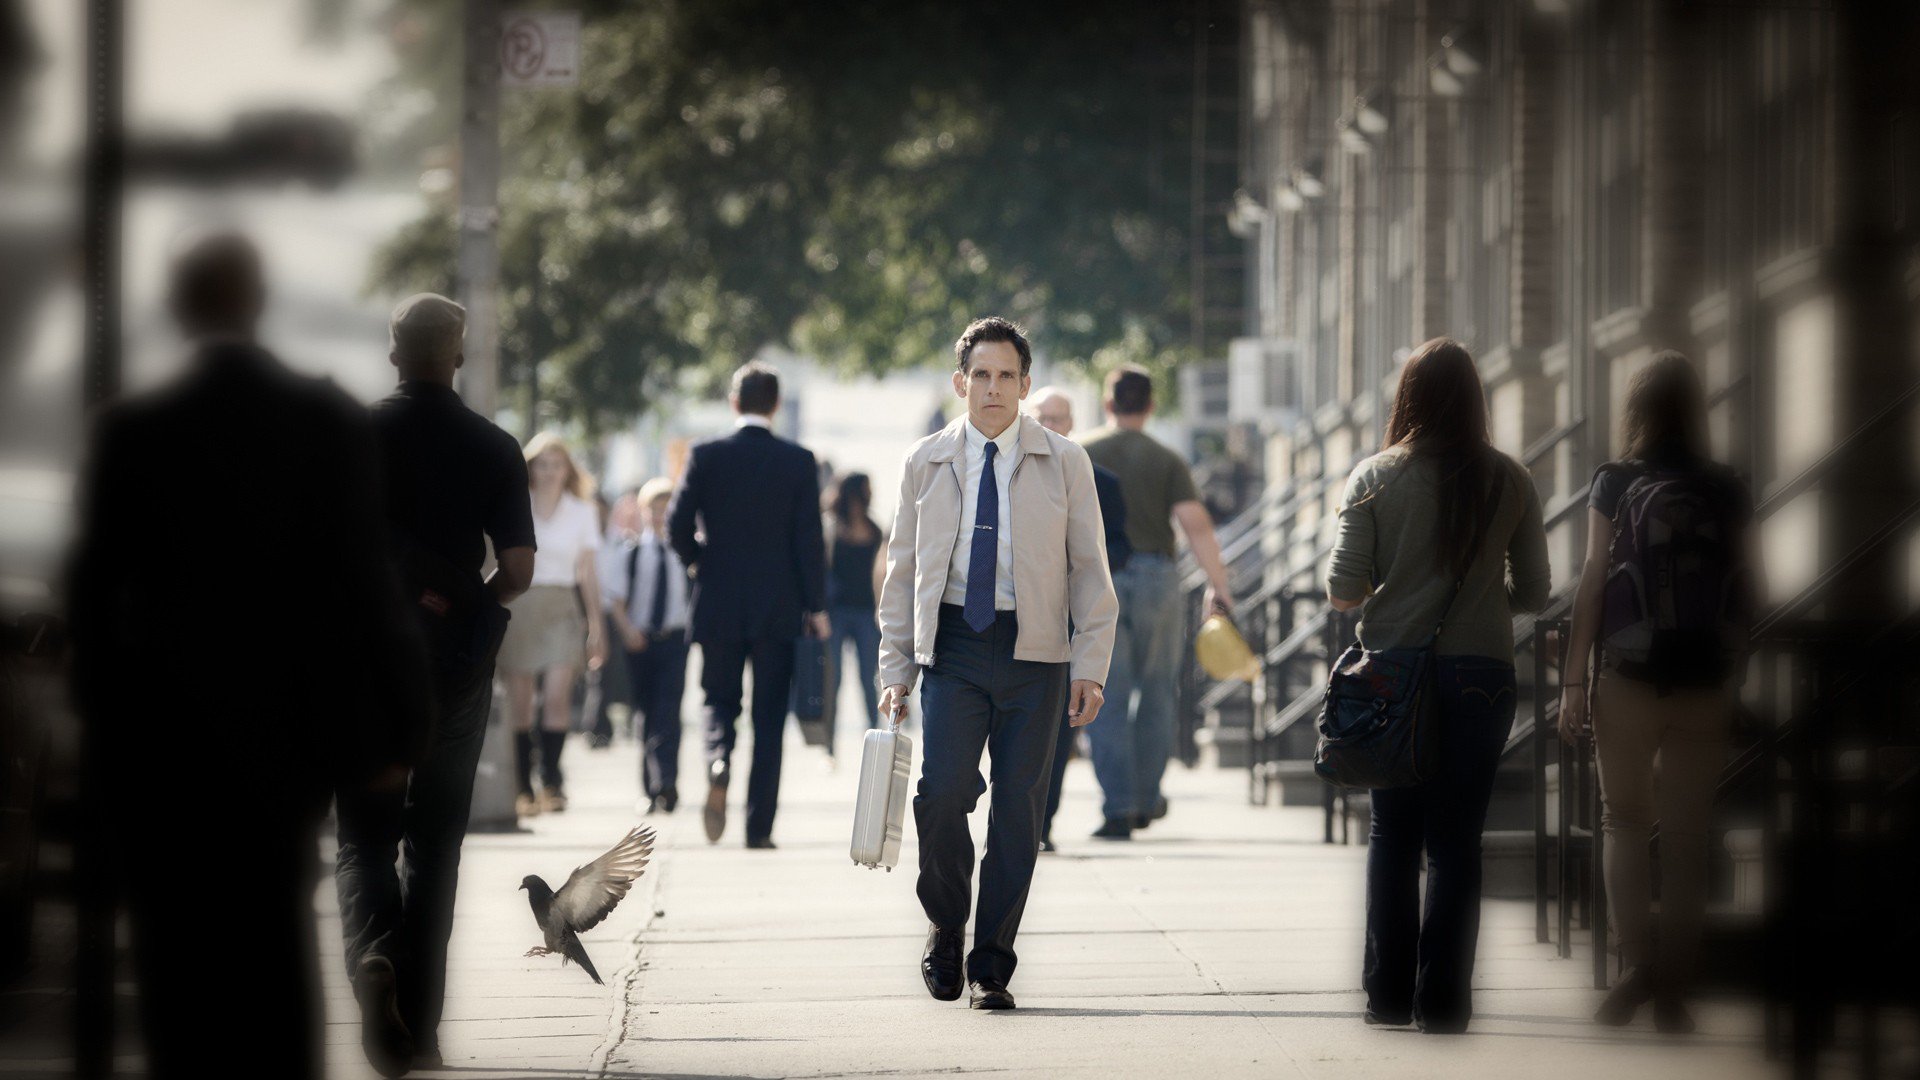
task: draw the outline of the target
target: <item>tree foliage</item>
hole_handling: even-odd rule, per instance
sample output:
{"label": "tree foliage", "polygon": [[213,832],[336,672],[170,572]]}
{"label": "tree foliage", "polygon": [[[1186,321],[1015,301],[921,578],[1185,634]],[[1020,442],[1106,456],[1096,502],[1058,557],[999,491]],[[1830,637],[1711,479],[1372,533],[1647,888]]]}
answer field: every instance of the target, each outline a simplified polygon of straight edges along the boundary
{"label": "tree foliage", "polygon": [[[925,4],[885,0],[650,0],[645,4],[587,1],[579,90],[509,91],[503,112],[502,378],[513,384],[537,361],[544,401],[594,428],[646,409],[688,369],[725,370],[772,342],[854,372],[940,361],[964,322],[991,311],[1024,321],[1051,356],[1103,366],[1123,359],[1164,366],[1179,359],[1186,319],[1186,66],[1191,30],[1154,2],[1102,0]],[[446,283],[455,241],[449,202],[393,239],[379,264],[379,285],[398,291]],[[403,60],[445,91],[457,7],[404,3],[401,16],[436,25]]]}

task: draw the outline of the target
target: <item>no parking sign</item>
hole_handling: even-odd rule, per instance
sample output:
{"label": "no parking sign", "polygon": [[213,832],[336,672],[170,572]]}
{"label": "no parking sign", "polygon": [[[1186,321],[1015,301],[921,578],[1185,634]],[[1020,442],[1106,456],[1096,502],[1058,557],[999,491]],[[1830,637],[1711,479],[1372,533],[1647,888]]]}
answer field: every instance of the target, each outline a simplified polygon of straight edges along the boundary
{"label": "no parking sign", "polygon": [[581,18],[579,12],[528,11],[510,11],[503,14],[500,45],[501,85],[507,87],[540,88],[570,88],[578,85]]}

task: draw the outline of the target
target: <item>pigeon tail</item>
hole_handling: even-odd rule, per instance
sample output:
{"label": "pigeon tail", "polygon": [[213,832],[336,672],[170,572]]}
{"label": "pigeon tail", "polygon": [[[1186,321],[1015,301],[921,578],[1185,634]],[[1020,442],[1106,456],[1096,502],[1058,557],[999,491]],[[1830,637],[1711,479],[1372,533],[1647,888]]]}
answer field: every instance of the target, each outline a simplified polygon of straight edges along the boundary
{"label": "pigeon tail", "polygon": [[596,984],[605,985],[577,937],[570,933],[565,942],[564,957],[580,965]]}

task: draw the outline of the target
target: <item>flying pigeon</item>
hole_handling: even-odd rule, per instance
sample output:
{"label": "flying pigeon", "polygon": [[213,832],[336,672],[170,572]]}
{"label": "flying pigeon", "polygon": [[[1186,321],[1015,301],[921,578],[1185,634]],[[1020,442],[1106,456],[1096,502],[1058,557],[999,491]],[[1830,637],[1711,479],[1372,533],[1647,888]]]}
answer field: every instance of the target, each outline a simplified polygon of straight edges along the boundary
{"label": "flying pigeon", "polygon": [[544,945],[531,948],[525,955],[531,957],[561,953],[564,965],[569,959],[581,966],[597,984],[602,982],[577,935],[600,923],[628,893],[634,881],[642,875],[651,855],[654,837],[651,827],[635,827],[612,849],[584,866],[576,868],[557,892],[537,875],[525,876],[519,888],[528,891],[531,910],[544,935]]}

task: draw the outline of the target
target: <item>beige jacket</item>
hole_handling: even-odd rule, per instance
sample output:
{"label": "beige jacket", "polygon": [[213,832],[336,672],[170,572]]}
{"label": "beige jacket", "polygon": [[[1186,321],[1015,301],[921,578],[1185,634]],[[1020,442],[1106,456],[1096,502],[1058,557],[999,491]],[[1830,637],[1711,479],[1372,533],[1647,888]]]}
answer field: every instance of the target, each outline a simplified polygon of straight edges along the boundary
{"label": "beige jacket", "polygon": [[[1024,418],[1006,497],[1018,625],[1015,659],[1049,663],[1070,662],[1070,678],[1105,683],[1117,627],[1118,603],[1110,575],[1091,462],[1083,448]],[[887,546],[887,568],[877,611],[881,636],[878,682],[913,687],[921,667],[934,665],[939,610],[961,522],[966,415],[916,443],[907,456],[898,508]]]}

